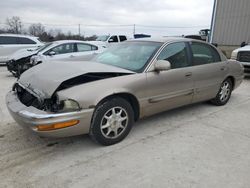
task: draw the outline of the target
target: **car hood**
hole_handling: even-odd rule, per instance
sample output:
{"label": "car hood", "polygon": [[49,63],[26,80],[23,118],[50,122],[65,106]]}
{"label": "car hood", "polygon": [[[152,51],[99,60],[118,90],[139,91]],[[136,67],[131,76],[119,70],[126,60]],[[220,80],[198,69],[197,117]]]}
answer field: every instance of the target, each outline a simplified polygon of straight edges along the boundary
{"label": "car hood", "polygon": [[10,57],[11,60],[19,60],[19,59],[34,55],[34,53],[35,55],[38,51],[34,49],[23,49],[19,50],[12,55]]}
{"label": "car hood", "polygon": [[250,51],[250,45],[247,45],[245,46],[234,50],[234,52],[246,51]]}
{"label": "car hood", "polygon": [[50,98],[60,85],[64,82],[79,76],[91,73],[118,73],[131,74],[135,72],[120,68],[95,62],[86,61],[82,62],[74,61],[76,62],[69,62],[65,61],[59,62],[53,61],[55,62],[48,62],[42,63],[26,71],[22,74],[20,78],[17,82],[28,90],[32,91],[34,93],[42,99]]}

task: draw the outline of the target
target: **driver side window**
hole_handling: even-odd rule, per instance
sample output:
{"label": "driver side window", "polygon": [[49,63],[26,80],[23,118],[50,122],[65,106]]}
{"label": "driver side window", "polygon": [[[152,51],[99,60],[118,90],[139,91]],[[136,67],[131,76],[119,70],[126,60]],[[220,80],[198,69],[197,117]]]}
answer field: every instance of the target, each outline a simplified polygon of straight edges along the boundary
{"label": "driver side window", "polygon": [[179,42],[177,43],[173,43],[166,46],[159,55],[157,59],[158,60],[165,60],[169,61],[171,65],[171,69],[181,68],[185,67],[190,66],[190,64],[188,58],[188,53],[186,44],[183,42]]}
{"label": "driver side window", "polygon": [[109,42],[109,43],[118,42],[118,37],[114,35],[115,36],[110,37]]}
{"label": "driver side window", "polygon": [[74,51],[74,43],[71,43],[67,44],[63,44],[55,47],[48,51],[47,51],[45,55],[48,55],[51,51],[55,52],[55,55],[70,53],[73,53]]}

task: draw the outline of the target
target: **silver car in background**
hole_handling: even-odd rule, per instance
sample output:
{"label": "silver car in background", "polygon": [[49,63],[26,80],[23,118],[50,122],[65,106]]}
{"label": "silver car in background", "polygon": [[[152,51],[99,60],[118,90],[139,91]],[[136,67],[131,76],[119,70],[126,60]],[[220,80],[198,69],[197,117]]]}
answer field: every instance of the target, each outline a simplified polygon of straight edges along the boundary
{"label": "silver car in background", "polygon": [[243,79],[243,67],[236,61],[228,61],[223,54],[210,44],[192,39],[176,38],[163,38],[157,39],[150,38],[144,39],[127,41],[111,47],[99,55],[91,62],[77,62],[73,63],[63,62],[47,63],[41,64],[25,72],[13,86],[13,90],[8,93],[6,99],[8,108],[13,118],[21,125],[43,136],[61,137],[84,134],[89,134],[92,139],[103,145],[111,145],[121,141],[127,136],[134,122],[142,118],[177,107],[203,101],[209,101],[218,106],[226,104],[231,96],[231,92],[240,85]]}
{"label": "silver car in background", "polygon": [[21,49],[33,48],[34,49],[43,45],[44,45],[44,43],[40,41],[38,37],[26,35],[14,34],[0,34],[0,64],[6,64],[6,62],[10,60],[11,56],[12,55],[16,52]]}

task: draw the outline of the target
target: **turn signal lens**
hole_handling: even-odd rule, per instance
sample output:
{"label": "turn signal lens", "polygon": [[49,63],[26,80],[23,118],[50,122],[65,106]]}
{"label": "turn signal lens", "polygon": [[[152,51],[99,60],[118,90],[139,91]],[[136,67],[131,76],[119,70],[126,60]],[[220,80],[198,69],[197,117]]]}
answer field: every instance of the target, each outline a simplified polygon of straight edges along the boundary
{"label": "turn signal lens", "polygon": [[79,123],[79,120],[72,120],[70,121],[58,123],[47,125],[38,125],[37,128],[38,131],[48,131],[55,130],[68,127],[73,126]]}

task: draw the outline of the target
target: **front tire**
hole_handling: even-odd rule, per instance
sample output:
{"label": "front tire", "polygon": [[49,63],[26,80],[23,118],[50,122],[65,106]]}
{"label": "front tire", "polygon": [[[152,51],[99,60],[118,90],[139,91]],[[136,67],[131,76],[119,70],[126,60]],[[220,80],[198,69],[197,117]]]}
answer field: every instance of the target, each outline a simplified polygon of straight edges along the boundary
{"label": "front tire", "polygon": [[90,129],[90,133],[89,134],[92,139],[98,143],[106,146],[115,144],[123,140],[129,133],[131,129],[134,122],[134,112],[132,107],[130,103],[124,99],[119,97],[117,97],[106,101],[97,106],[93,116]]}
{"label": "front tire", "polygon": [[222,83],[219,91],[215,98],[212,100],[210,101],[214,104],[218,106],[220,106],[225,105],[228,101],[230,99],[233,88],[233,85],[231,79],[227,78],[229,79],[224,80],[223,83]]}

